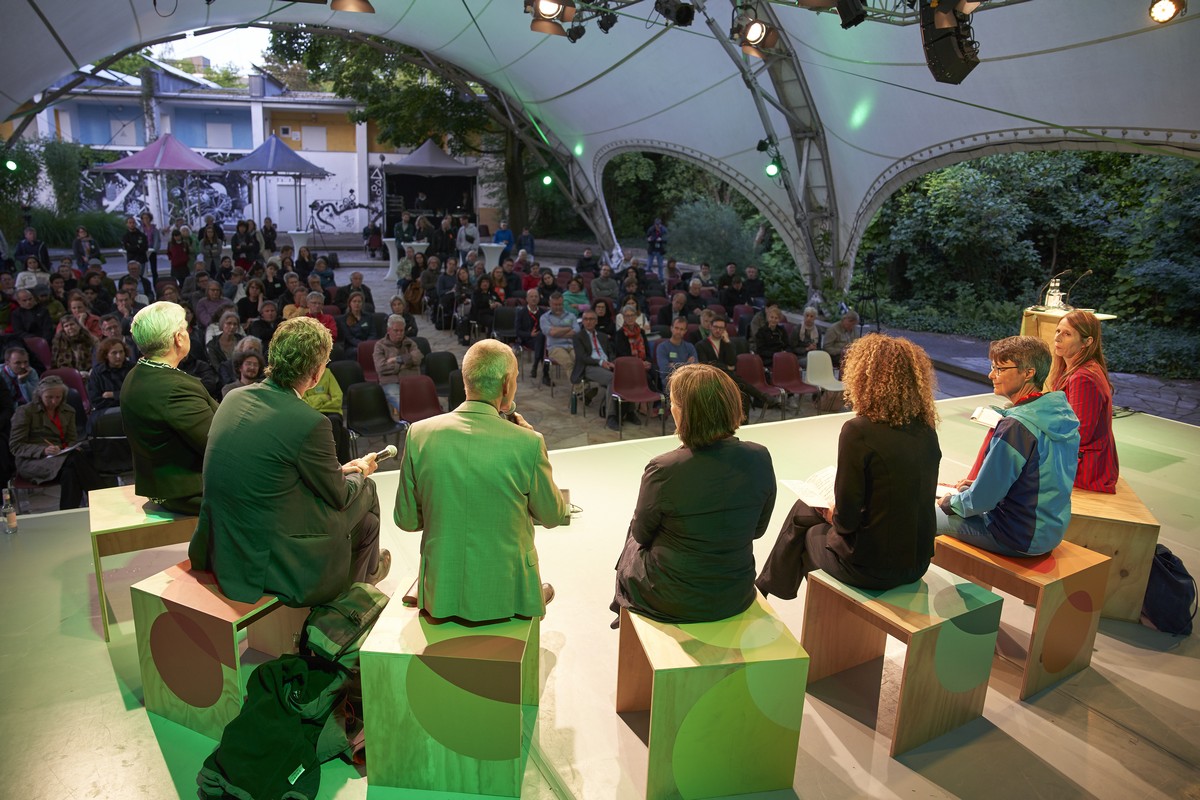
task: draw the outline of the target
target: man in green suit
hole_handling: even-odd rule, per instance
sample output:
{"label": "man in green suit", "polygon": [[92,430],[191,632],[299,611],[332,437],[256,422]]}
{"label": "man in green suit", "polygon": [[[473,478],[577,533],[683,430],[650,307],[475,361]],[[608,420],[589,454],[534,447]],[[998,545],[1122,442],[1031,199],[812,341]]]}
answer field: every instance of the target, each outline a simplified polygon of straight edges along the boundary
{"label": "man in green suit", "polygon": [[518,383],[517,363],[510,347],[496,340],[481,340],[470,347],[461,365],[467,400],[451,412],[418,422],[409,429],[396,499],[395,521],[402,530],[423,531],[417,603],[435,618],[455,617],[476,621],[542,616],[554,590],[541,582],[533,533],[533,521],[551,529],[566,520],[569,508],[555,485],[543,438],[515,411],[514,397]]}
{"label": "man in green suit", "polygon": [[200,510],[203,459],[210,427],[217,405],[198,379],[178,369],[178,365],[190,352],[190,337],[183,307],[171,302],[156,302],[142,309],[133,318],[131,331],[142,357],[129,373],[122,387],[120,409],[133,460],[136,494],[155,500],[169,510],[195,516]]}
{"label": "man in green suit", "polygon": [[379,582],[388,572],[391,554],[379,551],[379,509],[374,482],[367,479],[376,470],[374,455],[339,465],[329,419],[300,399],[307,390],[320,383],[333,345],[329,331],[312,317],[296,317],[281,324],[272,339],[266,381],[231,392],[221,404],[213,420],[204,464],[204,496],[189,553],[193,566],[213,571],[224,594],[235,601],[255,602],[265,593],[275,594],[287,605],[299,607],[327,602],[344,592],[352,582]]}

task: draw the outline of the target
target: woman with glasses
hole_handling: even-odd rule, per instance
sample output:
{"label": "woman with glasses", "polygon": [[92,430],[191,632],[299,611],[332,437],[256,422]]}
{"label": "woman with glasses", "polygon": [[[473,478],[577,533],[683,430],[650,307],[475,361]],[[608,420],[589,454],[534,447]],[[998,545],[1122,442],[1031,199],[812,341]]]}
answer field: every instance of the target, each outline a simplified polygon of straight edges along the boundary
{"label": "woman with glasses", "polygon": [[989,375],[996,393],[1012,402],[1012,408],[994,409],[1002,416],[985,444],[986,451],[976,478],[958,483],[958,493],[945,495],[937,501],[939,531],[986,550],[1009,556],[1035,556],[1047,553],[1060,543],[1070,518],[1072,485],[1076,476],[1079,448],[1079,422],[1063,392],[1041,393],[1052,363],[1048,346],[1036,337],[1016,336],[993,342],[989,354],[992,364]]}

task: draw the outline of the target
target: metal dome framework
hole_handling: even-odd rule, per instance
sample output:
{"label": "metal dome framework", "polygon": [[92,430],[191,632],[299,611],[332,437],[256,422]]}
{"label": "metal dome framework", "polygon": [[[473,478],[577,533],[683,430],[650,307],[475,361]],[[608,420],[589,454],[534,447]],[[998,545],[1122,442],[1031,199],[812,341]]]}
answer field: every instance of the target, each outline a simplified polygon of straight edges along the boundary
{"label": "metal dome framework", "polygon": [[[1200,72],[1200,30],[1193,15],[1154,25],[1143,2],[1097,3],[1093,0],[1005,1],[983,5],[972,16],[982,62],[960,86],[934,83],[925,63],[919,30],[904,0],[870,0],[868,23],[842,31],[837,14],[759,0],[757,15],[778,29],[778,41],[762,60],[744,55],[729,39],[724,22],[740,1],[696,0],[696,23],[686,28],[666,24],[650,0],[607,4],[619,18],[606,35],[596,30],[593,8],[580,9],[592,35],[575,42],[530,31],[529,17],[515,0],[374,0],[375,14],[334,12],[321,3],[259,0],[180,1],[169,15],[144,0],[31,0],[6,4],[11,36],[0,56],[0,112],[10,116],[61,76],[125,48],[167,39],[189,31],[268,22],[329,26],[385,37],[418,50],[505,96],[511,126],[565,171],[564,191],[605,248],[619,253],[601,188],[604,167],[616,153],[635,150],[665,153],[700,164],[737,188],[766,216],[794,255],[799,272],[810,285],[823,272],[846,284],[860,239],[881,203],[902,184],[936,168],[983,155],[1034,149],[1112,149],[1200,158],[1200,104],[1189,77]],[[777,145],[784,169],[775,180],[764,174],[766,159],[755,145],[764,138]]]}

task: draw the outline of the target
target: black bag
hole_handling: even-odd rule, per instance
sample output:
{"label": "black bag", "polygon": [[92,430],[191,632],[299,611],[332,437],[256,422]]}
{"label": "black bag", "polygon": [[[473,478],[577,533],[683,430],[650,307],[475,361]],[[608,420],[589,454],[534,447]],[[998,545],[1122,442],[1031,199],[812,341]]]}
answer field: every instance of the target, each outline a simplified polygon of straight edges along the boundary
{"label": "black bag", "polygon": [[1153,559],[1142,610],[1142,614],[1157,630],[1174,635],[1190,636],[1197,611],[1197,588],[1195,579],[1188,573],[1181,560],[1162,544],[1158,544]]}

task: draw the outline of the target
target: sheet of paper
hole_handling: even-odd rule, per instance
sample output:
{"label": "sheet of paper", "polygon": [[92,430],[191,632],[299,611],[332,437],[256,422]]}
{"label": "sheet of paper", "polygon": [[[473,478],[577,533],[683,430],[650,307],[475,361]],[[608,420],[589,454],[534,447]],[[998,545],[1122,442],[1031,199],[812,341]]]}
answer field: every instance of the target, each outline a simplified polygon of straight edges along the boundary
{"label": "sheet of paper", "polygon": [[780,482],[812,508],[832,508],[834,504],[834,486],[836,475],[836,466],[829,466],[811,475],[805,480],[784,480]]}

